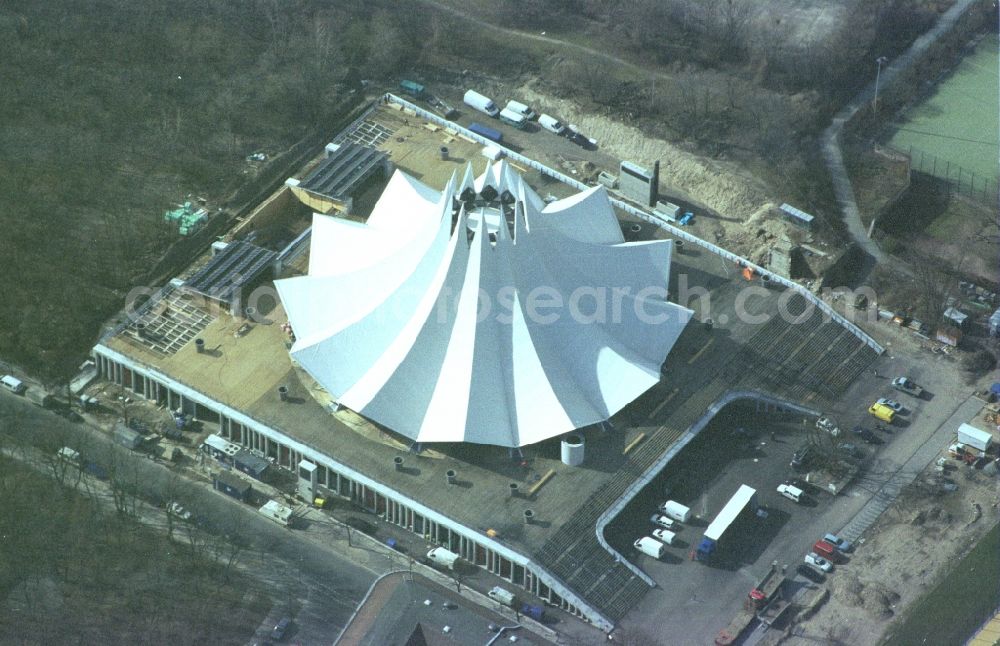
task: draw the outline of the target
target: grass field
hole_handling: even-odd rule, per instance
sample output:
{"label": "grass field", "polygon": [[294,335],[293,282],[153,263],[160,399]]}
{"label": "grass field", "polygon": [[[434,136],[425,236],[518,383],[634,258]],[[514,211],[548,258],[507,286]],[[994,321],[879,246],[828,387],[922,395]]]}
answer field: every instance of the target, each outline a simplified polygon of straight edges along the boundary
{"label": "grass field", "polygon": [[913,169],[956,180],[960,166],[965,174],[964,182],[969,182],[969,173],[973,173],[982,181],[987,178],[995,183],[1000,171],[998,160],[998,84],[999,46],[997,34],[993,34],[983,39],[935,89],[928,97],[904,113],[894,127],[894,132],[889,141],[890,145],[904,152],[912,150]]}
{"label": "grass field", "polygon": [[913,644],[964,644],[972,634],[1000,605],[1000,525],[996,525],[971,552],[956,565],[952,572],[911,609],[899,627],[883,642],[885,646],[909,646]]}

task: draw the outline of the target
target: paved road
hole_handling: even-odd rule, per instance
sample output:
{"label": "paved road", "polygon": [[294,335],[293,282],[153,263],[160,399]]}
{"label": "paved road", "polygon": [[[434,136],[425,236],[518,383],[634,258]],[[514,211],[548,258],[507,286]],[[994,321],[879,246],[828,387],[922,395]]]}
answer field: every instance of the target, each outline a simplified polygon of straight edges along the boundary
{"label": "paved road", "polygon": [[[894,262],[897,270],[910,274],[908,270],[882,251],[874,241],[869,238],[863,224],[850,180],[844,164],[839,139],[844,125],[851,120],[858,111],[869,106],[874,96],[874,80],[835,115],[831,124],[824,132],[822,139],[822,152],[832,179],[834,190],[851,237],[868,256],[868,269],[873,268],[872,260],[882,263]],[[974,4],[976,0],[958,0],[939,20],[933,28],[915,40],[908,50],[896,59],[883,67],[879,76],[879,88],[884,90],[890,87],[899,75],[917,60],[935,42],[952,28],[960,16]]]}
{"label": "paved road", "polygon": [[[85,458],[92,456],[103,462],[113,455],[120,460],[133,460],[145,495],[159,497],[168,492],[204,521],[199,525],[210,532],[239,532],[252,546],[240,556],[246,572],[263,583],[276,602],[270,613],[261,619],[260,626],[247,626],[248,640],[256,629],[257,637],[266,637],[280,616],[293,617],[293,637],[305,643],[332,643],[376,577],[377,564],[367,552],[357,559],[349,559],[299,532],[286,529],[258,515],[254,510],[212,490],[208,484],[181,480],[165,466],[111,443],[108,437],[84,424],[73,424],[20,398],[0,392],[0,426],[23,434],[53,432],[66,439],[67,444],[78,447]],[[146,524],[166,530],[167,521],[161,507],[138,503],[137,515]],[[110,493],[104,484],[88,478],[86,483],[110,502]],[[175,535],[183,539],[185,534],[182,526],[175,529]],[[40,452],[34,452],[36,463],[44,459]]]}

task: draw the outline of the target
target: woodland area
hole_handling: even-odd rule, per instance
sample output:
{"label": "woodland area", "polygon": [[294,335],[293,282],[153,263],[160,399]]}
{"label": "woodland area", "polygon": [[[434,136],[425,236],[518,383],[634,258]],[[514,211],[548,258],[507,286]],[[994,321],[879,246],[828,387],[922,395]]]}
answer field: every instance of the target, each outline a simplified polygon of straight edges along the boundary
{"label": "woodland area", "polygon": [[[767,180],[797,186],[812,200],[828,199],[827,178],[817,163],[814,136],[840,102],[871,75],[866,58],[899,50],[936,16],[920,0],[842,0],[844,20],[821,38],[801,45],[781,36],[788,26],[761,12],[771,4],[744,0],[499,0],[489,3],[414,0],[410,12],[389,1],[180,0],[169,5],[111,0],[37,2],[13,0],[0,6],[0,117],[5,125],[0,134],[0,251],[10,268],[0,280],[6,302],[0,310],[0,358],[57,383],[73,373],[130,287],[153,280],[149,270],[178,237],[162,221],[162,211],[190,196],[205,196],[212,205],[232,208],[231,196],[248,182],[244,157],[258,150],[274,156],[302,141],[320,145],[344,117],[339,102],[365,79],[390,86],[414,70],[458,79],[464,69],[508,79],[529,76],[543,80],[556,92],[594,110],[612,112],[660,137],[685,142],[703,154],[736,156]],[[469,22],[470,17],[533,33],[548,29],[552,35],[631,62],[626,68],[509,36]]]}

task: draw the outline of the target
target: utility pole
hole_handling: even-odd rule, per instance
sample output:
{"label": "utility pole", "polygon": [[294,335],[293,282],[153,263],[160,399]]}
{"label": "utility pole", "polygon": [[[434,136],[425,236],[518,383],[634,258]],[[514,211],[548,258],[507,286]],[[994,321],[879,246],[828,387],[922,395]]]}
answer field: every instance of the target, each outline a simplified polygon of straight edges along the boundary
{"label": "utility pole", "polygon": [[880,56],[876,59],[877,69],[874,92],[874,96],[872,105],[873,109],[873,113],[877,114],[878,102],[878,94],[880,75],[881,66],[889,61],[885,56]]}

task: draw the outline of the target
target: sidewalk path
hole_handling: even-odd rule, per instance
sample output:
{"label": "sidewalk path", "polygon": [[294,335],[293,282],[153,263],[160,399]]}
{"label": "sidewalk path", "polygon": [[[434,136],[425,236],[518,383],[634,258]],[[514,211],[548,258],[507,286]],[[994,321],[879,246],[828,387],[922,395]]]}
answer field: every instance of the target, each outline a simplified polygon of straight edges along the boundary
{"label": "sidewalk path", "polygon": [[[829,171],[838,203],[841,207],[846,225],[852,238],[869,256],[879,263],[893,262],[868,235],[863,225],[851,183],[844,164],[839,139],[845,123],[849,122],[861,108],[869,106],[874,96],[874,80],[835,115],[831,124],[822,135],[822,152]],[[934,43],[951,30],[959,18],[974,4],[976,0],[958,0],[938,21],[934,27],[920,37],[900,56],[882,68],[879,78],[880,89],[888,89],[900,74],[914,63]],[[908,272],[896,262],[896,269]]]}

